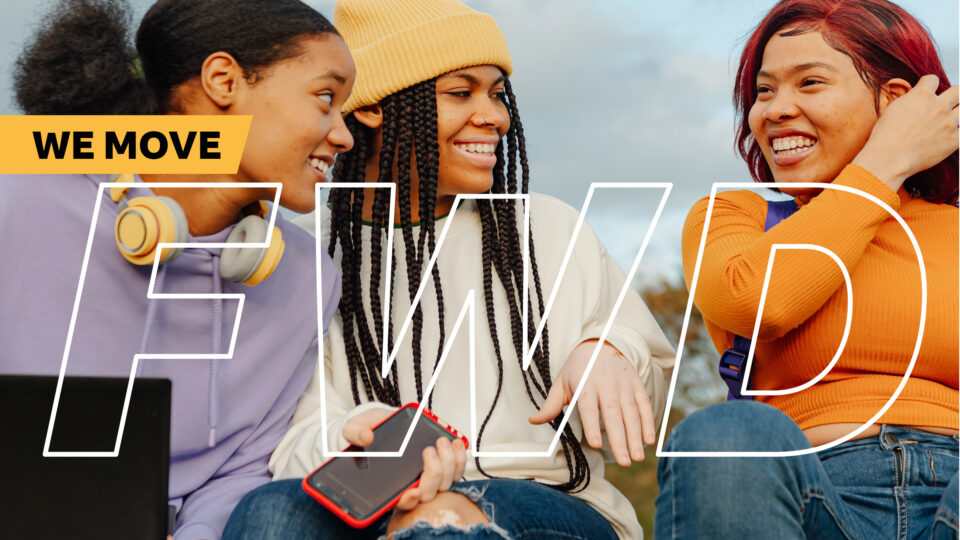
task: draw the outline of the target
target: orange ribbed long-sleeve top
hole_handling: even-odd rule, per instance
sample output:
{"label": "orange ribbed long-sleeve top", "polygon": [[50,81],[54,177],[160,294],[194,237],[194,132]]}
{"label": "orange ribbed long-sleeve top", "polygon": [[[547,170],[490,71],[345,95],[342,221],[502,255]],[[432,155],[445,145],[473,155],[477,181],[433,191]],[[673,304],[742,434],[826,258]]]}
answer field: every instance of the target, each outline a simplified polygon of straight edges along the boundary
{"label": "orange ribbed long-sleeve top", "polygon": [[[792,395],[757,397],[785,412],[804,429],[823,424],[866,421],[882,409],[903,378],[916,345],[921,317],[921,278],[916,252],[899,222],[886,211],[860,195],[826,188],[771,230],[764,233],[767,204],[759,194],[749,191],[722,192],[715,198],[694,298],[718,351],[731,347],[735,333],[749,338],[753,332],[772,244],[815,244],[831,250],[843,263],[850,273],[853,305],[849,337],[837,364],[819,383]],[[911,375],[901,394],[878,422],[958,429],[958,364],[960,360],[960,299],[958,295],[958,208],[911,198],[902,188],[897,194],[865,169],[849,164],[832,184],[863,190],[891,207],[914,233],[926,267],[927,305],[921,348]],[[827,366],[840,346],[847,315],[847,291],[841,270],[828,255],[808,250],[778,250],[761,318],[750,388],[768,390],[793,388],[814,378]],[[685,279],[690,288],[710,200],[702,199],[690,211],[682,234]]]}

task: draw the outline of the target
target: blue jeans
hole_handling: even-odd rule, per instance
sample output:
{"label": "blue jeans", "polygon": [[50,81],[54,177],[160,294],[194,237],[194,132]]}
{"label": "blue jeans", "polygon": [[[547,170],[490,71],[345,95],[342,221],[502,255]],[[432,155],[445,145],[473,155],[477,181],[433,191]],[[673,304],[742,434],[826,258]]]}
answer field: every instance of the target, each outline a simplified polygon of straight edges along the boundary
{"label": "blue jeans", "polygon": [[[588,504],[570,495],[530,481],[505,479],[456,482],[450,489],[467,497],[479,507],[490,521],[490,525],[476,525],[464,530],[450,526],[432,527],[425,522],[418,522],[408,528],[396,531],[393,538],[399,540],[420,538],[439,539],[563,539],[616,540],[617,536],[608,522]],[[315,538],[376,539],[385,533],[390,513],[365,529],[352,528],[304,493],[298,480],[283,480],[270,483],[251,492],[236,507],[224,531],[223,540],[269,540]]]}
{"label": "blue jeans", "polygon": [[[933,434],[898,426],[883,425],[877,436],[851,441],[814,454],[793,457],[735,458],[661,457],[658,468],[660,492],[656,502],[655,539],[695,538],[835,539],[956,539],[958,527],[958,438]],[[771,406],[750,401],[717,404],[695,413],[678,424],[664,446],[667,451],[766,451],[793,450],[810,446],[802,431],[790,418]]]}

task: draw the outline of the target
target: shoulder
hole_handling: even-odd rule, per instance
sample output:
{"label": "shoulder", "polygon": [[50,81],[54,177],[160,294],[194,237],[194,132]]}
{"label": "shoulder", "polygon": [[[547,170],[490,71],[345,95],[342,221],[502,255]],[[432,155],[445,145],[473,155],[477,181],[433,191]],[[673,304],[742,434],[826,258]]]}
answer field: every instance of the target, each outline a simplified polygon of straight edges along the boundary
{"label": "shoulder", "polygon": [[99,182],[107,182],[108,176],[68,175],[0,175],[0,212],[4,222],[24,220],[47,227],[63,227],[67,223],[71,223],[85,231],[93,215],[97,199]]}
{"label": "shoulder", "polygon": [[310,230],[300,222],[305,218],[311,215],[295,216],[288,220],[282,212],[277,214],[276,225],[282,231],[285,242],[304,248],[315,249],[315,240]]}
{"label": "shoulder", "polygon": [[[567,203],[555,197],[539,193],[530,193],[530,218],[534,232],[539,227],[548,228],[550,236],[557,237],[561,231],[572,232],[575,228],[580,215],[579,211]],[[583,225],[586,230],[593,231],[585,220]]]}
{"label": "shoulder", "polygon": [[[298,216],[289,221],[281,214],[277,215],[276,225],[281,230],[285,244],[284,257],[289,257],[300,265],[305,267],[314,268],[316,264],[316,239],[313,235],[313,217],[315,213]],[[335,264],[324,249],[319,261],[322,266],[322,271],[327,275],[340,274]]]}
{"label": "shoulder", "polygon": [[[318,229],[317,225],[318,221],[325,220],[324,223],[328,226],[330,218],[329,209],[325,204],[315,210],[306,214],[298,215],[290,219],[291,223],[302,229],[309,235],[315,237]],[[319,229],[325,231],[328,227],[322,227]]]}
{"label": "shoulder", "polygon": [[15,198],[33,198],[44,199],[48,201],[67,201],[78,195],[96,193],[99,184],[108,182],[109,177],[105,175],[84,175],[78,174],[66,175],[62,174],[52,175],[38,175],[0,175],[0,198],[6,199]]}
{"label": "shoulder", "polygon": [[913,214],[925,216],[931,216],[940,219],[952,219],[956,220],[960,212],[957,207],[951,204],[937,203],[930,202],[919,198],[914,198],[909,200],[906,204],[901,203],[900,214]]}
{"label": "shoulder", "polygon": [[695,203],[688,214],[685,227],[686,230],[692,226],[701,227],[705,221],[709,210],[713,217],[732,214],[753,219],[762,224],[766,218],[767,208],[767,201],[758,193],[748,190],[719,192],[714,198],[711,210],[711,197],[704,197]]}
{"label": "shoulder", "polygon": [[550,216],[554,219],[575,221],[579,216],[579,211],[567,203],[557,198],[550,195],[539,193],[530,193],[531,215],[539,215]]}

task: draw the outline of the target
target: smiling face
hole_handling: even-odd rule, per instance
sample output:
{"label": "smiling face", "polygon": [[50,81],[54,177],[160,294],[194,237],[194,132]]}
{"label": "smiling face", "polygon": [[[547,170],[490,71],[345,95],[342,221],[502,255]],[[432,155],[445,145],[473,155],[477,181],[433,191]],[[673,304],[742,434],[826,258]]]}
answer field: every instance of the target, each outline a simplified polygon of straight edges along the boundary
{"label": "smiling face", "polygon": [[[851,162],[866,142],[878,117],[874,93],[861,78],[850,57],[830,47],[819,32],[813,31],[793,36],[782,36],[782,31],[770,39],[765,47],[756,82],[758,98],[750,110],[748,120],[750,129],[762,152],[776,182],[832,182],[844,167]],[[784,189],[794,196],[810,192],[806,189]],[[881,112],[887,99],[880,99]]]}
{"label": "smiling face", "polygon": [[353,139],[342,118],[340,109],[350,92],[355,78],[355,67],[342,38],[331,33],[316,37],[304,38],[300,43],[302,54],[276,62],[260,73],[260,78],[254,82],[239,80],[238,99],[231,113],[250,114],[253,118],[238,172],[238,181],[282,182],[281,205],[298,212],[308,212],[315,207],[314,185],[328,180],[328,169],[333,163],[335,154],[349,150],[353,144]]}
{"label": "smiling face", "polygon": [[457,193],[483,193],[491,188],[493,181],[493,170],[497,160],[494,152],[499,141],[508,131],[510,124],[510,116],[504,101],[504,74],[497,66],[485,65],[458,70],[437,77],[436,88],[438,119],[439,171],[438,175],[437,206],[438,214],[445,208],[448,212]]}

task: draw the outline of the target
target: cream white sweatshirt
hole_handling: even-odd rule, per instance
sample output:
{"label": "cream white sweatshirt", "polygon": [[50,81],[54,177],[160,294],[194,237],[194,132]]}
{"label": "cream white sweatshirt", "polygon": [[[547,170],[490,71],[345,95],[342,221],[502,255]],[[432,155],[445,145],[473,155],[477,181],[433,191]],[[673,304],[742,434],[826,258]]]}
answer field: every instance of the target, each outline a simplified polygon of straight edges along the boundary
{"label": "cream white sweatshirt", "polygon": [[[476,291],[476,382],[478,427],[492,406],[498,373],[483,297],[481,255],[481,225],[475,202],[467,200],[457,209],[438,258],[444,302],[447,340],[455,339],[434,390],[433,411],[474,441],[478,434],[471,432],[469,349],[466,323],[455,338],[450,334],[468,291]],[[599,337],[616,301],[625,277],[586,223],[579,234],[547,322],[551,374],[554,380],[573,348],[587,339]],[[509,311],[503,307],[495,312],[504,369],[503,389],[481,441],[481,452],[544,452],[556,433],[549,425],[533,426],[526,419],[538,410],[528,398],[511,336]],[[662,415],[668,381],[675,353],[636,291],[629,288],[607,339],[638,368],[659,420]],[[276,478],[304,477],[326,460],[322,453],[320,375],[318,371],[301,398],[289,431],[272,456],[270,466]],[[545,302],[553,288],[578,217],[577,211],[555,198],[531,194],[531,227]],[[342,320],[338,311],[330,325],[324,351],[328,444],[336,451],[348,445],[339,432],[346,421],[363,410],[384,405],[370,402],[354,406],[344,344]],[[582,443],[591,471],[591,482],[585,490],[574,494],[599,511],[612,525],[621,538],[641,538],[643,534],[629,500],[604,478],[604,456],[585,443],[577,412],[571,415],[571,427]],[[534,479],[548,483],[561,483],[570,479],[560,444],[551,458],[481,458],[481,465],[490,475]],[[431,378],[439,338],[436,297],[431,279],[423,295],[422,377],[424,389]],[[396,269],[392,311],[397,333],[410,307],[403,242],[399,229],[395,229]],[[416,401],[409,329],[397,357],[402,402]],[[322,243],[329,241],[329,212],[325,207],[320,214]],[[506,293],[494,274],[494,296],[498,306],[506,306]],[[469,450],[465,479],[482,479]],[[316,235],[314,214],[299,219],[299,224]],[[360,271],[366,291],[370,270],[368,254]],[[369,246],[370,227],[363,227],[364,245]],[[449,217],[436,221],[437,237]],[[387,276],[384,264],[381,294]]]}

